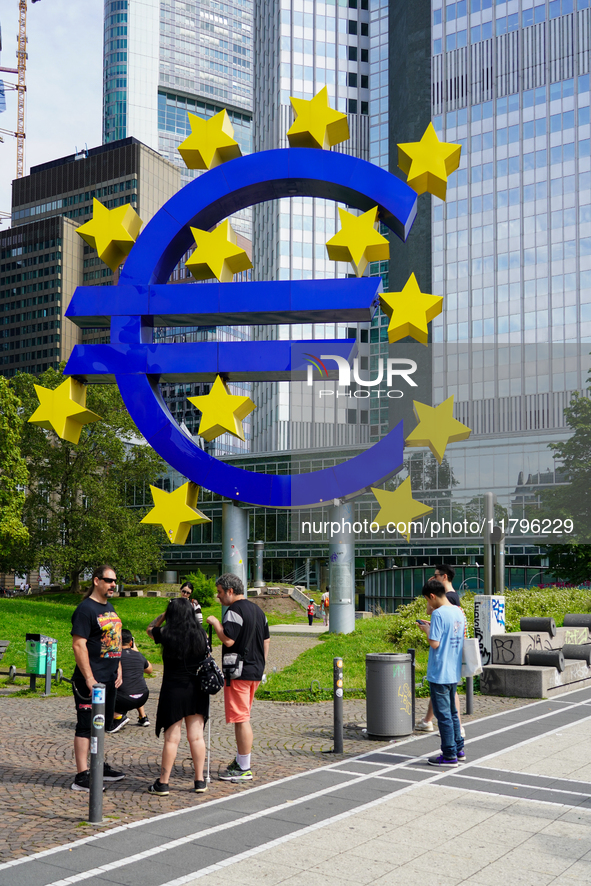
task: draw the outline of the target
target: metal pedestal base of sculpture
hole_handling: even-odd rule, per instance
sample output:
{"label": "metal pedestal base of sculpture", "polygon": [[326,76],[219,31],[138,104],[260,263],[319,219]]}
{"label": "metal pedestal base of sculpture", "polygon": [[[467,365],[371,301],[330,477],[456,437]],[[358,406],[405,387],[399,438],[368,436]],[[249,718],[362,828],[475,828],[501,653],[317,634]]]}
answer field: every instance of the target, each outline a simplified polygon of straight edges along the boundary
{"label": "metal pedestal base of sculpture", "polygon": [[348,502],[332,507],[329,512],[330,525],[339,524],[341,530],[332,535],[329,547],[329,633],[352,633],[355,629],[355,540],[352,528],[355,519],[353,502]]}

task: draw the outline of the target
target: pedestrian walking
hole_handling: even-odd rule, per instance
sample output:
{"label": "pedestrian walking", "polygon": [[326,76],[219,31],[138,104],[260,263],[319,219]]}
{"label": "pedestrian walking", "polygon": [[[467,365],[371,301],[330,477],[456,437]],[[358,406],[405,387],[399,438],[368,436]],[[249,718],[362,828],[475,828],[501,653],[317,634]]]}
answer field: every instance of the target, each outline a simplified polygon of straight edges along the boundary
{"label": "pedestrian walking", "polygon": [[193,609],[196,618],[199,624],[202,625],[203,619],[202,609],[199,601],[193,598],[192,595],[194,591],[194,587],[192,583],[186,580],[181,586],[180,592],[182,597],[188,599]]}
{"label": "pedestrian walking", "polygon": [[202,627],[197,623],[190,602],[182,597],[170,601],[165,612],[157,617],[147,628],[147,634],[162,646],[164,671],[156,718],[156,737],[164,730],[164,744],[159,778],[148,788],[148,792],[160,796],[169,795],[169,780],[180,742],[182,721],[184,720],[194,769],[194,791],[201,794],[207,790],[207,784],[204,778],[205,748],[204,727],[209,715],[209,696],[200,690],[197,670],[209,653],[207,637]]}
{"label": "pedestrian walking", "polygon": [[310,599],[307,609],[308,620],[309,626],[312,626],[315,612],[315,605],[313,599]]}
{"label": "pedestrian walking", "polygon": [[[110,600],[115,591],[117,580],[114,569],[106,564],[93,571],[91,587],[72,615],[72,643],[76,665],[72,678],[72,683],[77,715],[74,744],[77,773],[71,788],[78,791],[89,791],[90,785],[88,763],[91,729],[92,690],[95,683],[103,683],[105,687],[105,725],[108,730],[112,726],[117,688],[122,684],[121,653],[121,622]],[[119,781],[125,777],[125,773],[115,770],[105,761],[103,776],[104,781]]]}
{"label": "pedestrian walking", "polygon": [[329,588],[328,585],[325,591],[321,597],[321,605],[323,616],[323,622],[324,626],[329,626]]}
{"label": "pedestrian walking", "polygon": [[[459,607],[461,606],[459,594],[454,590],[452,582],[455,576],[455,569],[448,564],[440,564],[436,565],[432,579],[441,582],[445,589],[447,599],[451,604]],[[415,727],[416,731],[423,732],[434,732],[434,727],[433,721],[434,719],[433,708],[431,699],[429,699],[427,714]],[[461,723],[460,707],[458,694],[456,692],[456,707],[460,721],[461,731],[463,737],[465,737],[465,731]],[[430,610],[427,614],[431,615]]]}
{"label": "pedestrian walking", "polygon": [[207,618],[225,648],[222,661],[226,684],[224,688],[225,717],[227,723],[234,723],[237,751],[234,760],[219,775],[221,780],[237,783],[252,780],[251,757],[253,738],[250,715],[255,693],[263,676],[270,642],[270,637],[267,619],[260,608],[245,598],[243,583],[238,576],[226,572],[216,580],[217,596],[222,605],[228,607],[223,616],[222,624],[214,615]]}
{"label": "pedestrian walking", "polygon": [[460,608],[451,604],[447,598],[445,588],[441,582],[432,580],[424,585],[422,592],[432,610],[431,621],[419,620],[419,627],[426,635],[430,646],[427,673],[434,713],[438,722],[441,739],[441,753],[427,759],[430,765],[450,768],[458,766],[458,760],[465,762],[464,740],[456,707],[456,697],[457,685],[461,678],[463,644],[466,621],[463,613]]}
{"label": "pedestrian walking", "polygon": [[144,706],[149,696],[149,691],[145,678],[146,674],[151,674],[153,669],[151,664],[139,651],[136,646],[131,631],[122,629],[122,655],[121,659],[122,673],[122,684],[117,690],[113,726],[106,732],[117,733],[129,723],[128,711],[138,710],[138,725],[144,727],[150,727],[150,721],[146,715]]}

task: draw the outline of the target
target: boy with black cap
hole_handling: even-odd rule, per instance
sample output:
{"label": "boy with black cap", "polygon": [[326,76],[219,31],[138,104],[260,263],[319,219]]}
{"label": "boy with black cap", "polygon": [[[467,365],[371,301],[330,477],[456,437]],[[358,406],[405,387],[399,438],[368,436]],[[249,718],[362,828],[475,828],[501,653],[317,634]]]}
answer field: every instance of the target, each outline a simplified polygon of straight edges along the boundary
{"label": "boy with black cap", "polygon": [[455,606],[447,599],[445,587],[441,582],[432,580],[423,586],[422,593],[427,600],[432,613],[430,622],[419,620],[418,625],[427,637],[430,646],[427,673],[434,713],[438,721],[441,743],[441,753],[428,759],[430,765],[449,768],[458,767],[458,761],[465,761],[464,743],[455,701],[458,682],[461,678],[463,644],[466,622],[464,614],[459,607]]}

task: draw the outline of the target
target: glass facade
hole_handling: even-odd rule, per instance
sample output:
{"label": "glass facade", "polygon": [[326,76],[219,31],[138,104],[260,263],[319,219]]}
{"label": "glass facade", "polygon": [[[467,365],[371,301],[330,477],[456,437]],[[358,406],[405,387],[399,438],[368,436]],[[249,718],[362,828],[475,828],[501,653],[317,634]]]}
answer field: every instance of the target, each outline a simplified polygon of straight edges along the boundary
{"label": "glass facade", "polygon": [[[527,396],[547,397],[584,388],[590,361],[591,323],[591,194],[589,136],[589,10],[580,5],[576,12],[568,0],[535,6],[515,0],[492,9],[477,0],[443,6],[433,0],[433,122],[441,138],[463,144],[461,167],[451,179],[446,203],[433,201],[433,293],[444,295],[444,313],[433,322],[433,339],[440,345],[434,368],[434,396],[437,403],[453,393],[458,401],[506,400],[508,410]],[[488,349],[470,349],[460,368],[458,355],[467,340],[495,347],[495,360],[485,366],[482,359]],[[456,96],[443,101],[451,70],[458,73]],[[474,77],[477,58],[484,67],[480,79]],[[521,54],[511,52],[521,44]]]}
{"label": "glass facade", "polygon": [[[188,112],[207,119],[227,108],[234,130],[234,135],[244,155],[252,151],[252,94],[253,72],[252,0],[233,0],[224,4],[213,0],[105,0],[104,109],[104,142],[132,134],[180,168],[182,186],[202,174],[201,170],[188,170],[176,148],[191,133]],[[190,434],[196,433],[200,414],[187,402],[187,396],[207,393],[210,385],[163,385],[163,394],[172,413]],[[250,448],[250,420],[249,416],[244,423],[245,443],[227,434],[207,445],[207,450],[217,456],[244,452]],[[195,328],[160,329],[155,334],[158,341],[195,341],[211,339],[216,330]],[[249,208],[232,215],[231,224],[238,234],[250,241],[252,237],[252,214]],[[174,282],[188,282],[191,278],[186,269],[184,255],[170,278]],[[218,331],[220,340],[241,340],[245,330],[226,328]],[[250,385],[231,385],[232,393],[249,395]]]}
{"label": "glass facade", "polygon": [[[309,100],[326,85],[331,106],[348,115],[350,139],[334,148],[369,160],[369,13],[367,1],[314,3],[302,0],[255,0],[255,33],[257,64],[254,100],[256,127],[254,142],[257,151],[288,146],[287,133],[293,120],[290,96]],[[257,409],[253,416],[253,449],[258,452],[331,447],[369,443],[369,411],[365,404],[361,410],[357,399],[318,398],[318,392],[300,383],[255,384]],[[340,227],[337,204],[323,199],[293,198],[270,202],[253,208],[253,274],[259,279],[306,279],[347,276],[351,270],[348,265],[328,261],[326,243]],[[282,327],[260,327],[256,333],[262,338],[309,339],[356,337],[362,370],[369,369],[368,329],[340,324],[307,324]]]}
{"label": "glass facade", "polygon": [[[207,118],[226,108],[234,126],[236,138],[244,154],[252,151],[252,0],[235,0],[223,4],[210,0],[191,2],[175,0],[104,0],[104,91],[103,142],[107,143],[131,135],[156,150],[180,168],[182,185],[202,173],[187,169],[177,150],[178,145],[191,132],[187,112]],[[233,225],[239,233],[251,239],[251,211],[244,211],[233,217]]]}

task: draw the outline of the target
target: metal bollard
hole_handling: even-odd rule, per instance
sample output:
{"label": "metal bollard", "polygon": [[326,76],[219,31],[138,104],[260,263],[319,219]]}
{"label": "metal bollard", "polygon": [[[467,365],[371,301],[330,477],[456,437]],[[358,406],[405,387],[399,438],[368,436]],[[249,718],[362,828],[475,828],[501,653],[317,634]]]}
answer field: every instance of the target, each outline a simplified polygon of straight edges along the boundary
{"label": "metal bollard", "polygon": [[466,677],[465,700],[466,698],[465,709],[465,714],[469,715],[473,714],[474,688],[474,684],[473,677]]}
{"label": "metal bollard", "polygon": [[414,733],[416,716],[416,656],[414,648],[408,648],[407,652],[411,657],[411,676],[412,698],[412,728]]}
{"label": "metal bollard", "polygon": [[51,695],[51,679],[52,673],[53,651],[53,646],[52,642],[47,642],[46,647],[46,658],[45,681],[45,687],[44,696],[46,697]]}
{"label": "metal bollard", "polygon": [[343,748],[343,662],[342,658],[337,657],[333,659],[333,720],[334,742],[333,753],[343,754]]}
{"label": "metal bollard", "polygon": [[93,686],[92,695],[92,715],[90,749],[90,782],[89,805],[89,822],[94,823],[102,822],[103,814],[103,778],[104,756],[105,716],[105,684],[98,683]]}

